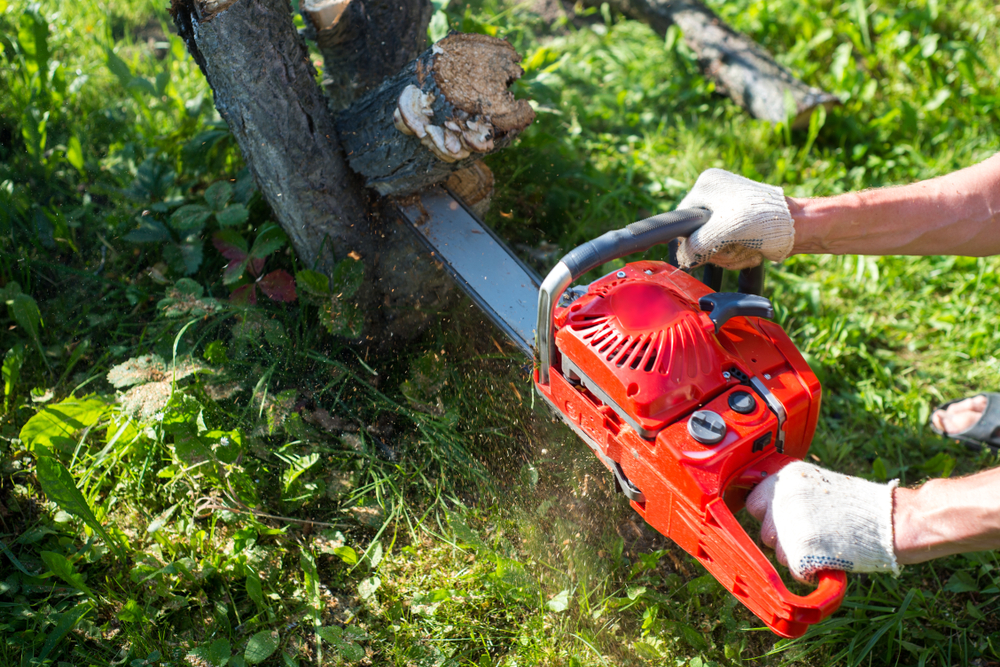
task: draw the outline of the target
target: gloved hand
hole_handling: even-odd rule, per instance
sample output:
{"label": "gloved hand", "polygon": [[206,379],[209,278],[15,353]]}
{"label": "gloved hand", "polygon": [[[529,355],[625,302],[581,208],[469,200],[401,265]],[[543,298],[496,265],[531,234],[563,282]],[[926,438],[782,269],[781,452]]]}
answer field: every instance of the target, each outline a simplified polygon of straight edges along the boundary
{"label": "gloved hand", "polygon": [[756,182],[714,167],[705,171],[700,175],[694,187],[680,203],[678,209],[700,207],[712,210],[711,220],[687,239],[679,243],[677,257],[681,267],[690,268],[710,261],[723,268],[738,269],[756,266],[765,258],[775,261],[783,261],[791,252],[794,240],[793,220],[781,188]]}
{"label": "gloved hand", "polygon": [[775,550],[779,562],[787,566],[798,581],[814,582],[816,572],[823,569],[837,569],[852,572],[891,572],[898,575],[900,570],[895,557],[892,519],[894,490],[899,480],[881,484],[840,474],[803,462],[793,462],[759,484],[747,497],[746,506],[751,515],[762,521],[761,540]]}

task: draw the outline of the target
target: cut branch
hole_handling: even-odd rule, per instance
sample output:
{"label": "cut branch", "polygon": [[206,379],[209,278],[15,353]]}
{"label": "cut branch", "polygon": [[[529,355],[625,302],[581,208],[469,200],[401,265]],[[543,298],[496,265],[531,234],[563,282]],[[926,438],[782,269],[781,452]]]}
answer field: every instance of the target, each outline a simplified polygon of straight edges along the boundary
{"label": "cut branch", "polygon": [[203,2],[199,0],[174,0],[171,11],[181,34],[214,91],[216,107],[233,134],[263,194],[302,262],[329,274],[335,262],[353,251],[371,260],[375,250],[362,191],[339,149],[331,115],[319,87],[306,49],[295,28],[288,0],[230,0],[226,2]]}
{"label": "cut branch", "polygon": [[416,57],[426,46],[426,31],[433,9],[428,0],[339,0],[303,0],[301,7],[303,16],[314,29],[317,44],[324,57],[324,84],[333,109],[338,111],[347,107],[354,99],[378,86],[384,78],[397,72],[407,63]]}
{"label": "cut branch", "polygon": [[790,94],[795,106],[793,125],[796,129],[807,126],[812,112],[820,104],[828,108],[840,103],[839,98],[818,88],[808,86],[775,61],[767,51],[747,36],[732,29],[708,8],[696,0],[613,0],[612,4],[625,14],[648,24],[663,37],[671,25],[676,24],[682,32],[686,43],[697,55],[702,71],[716,82],[717,88],[757,118],[777,123],[787,121],[785,97]]}
{"label": "cut branch", "polygon": [[365,178],[365,184],[383,195],[406,195],[446,179],[451,172],[467,166],[480,157],[506,147],[534,118],[534,112],[526,100],[516,100],[507,87],[524,73],[519,64],[520,57],[508,42],[480,34],[453,34],[436,44],[377,89],[357,101],[337,117],[337,128],[351,167]]}

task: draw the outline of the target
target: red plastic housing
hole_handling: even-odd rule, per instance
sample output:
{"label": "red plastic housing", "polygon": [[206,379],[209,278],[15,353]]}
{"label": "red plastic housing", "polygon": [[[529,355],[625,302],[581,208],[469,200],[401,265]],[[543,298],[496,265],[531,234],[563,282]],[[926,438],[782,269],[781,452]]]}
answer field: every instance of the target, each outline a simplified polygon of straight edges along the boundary
{"label": "red plastic housing", "polygon": [[[806,597],[788,592],[775,569],[734,517],[753,485],[791,461],[805,457],[817,424],[821,385],[782,328],[764,319],[736,316],[724,324],[716,334],[714,322],[698,306],[698,298],[712,291],[693,277],[662,262],[637,262],[592,284],[585,295],[555,313],[556,343],[548,386],[535,383],[539,392],[609,465],[612,461],[642,494],[630,504],[651,525],[699,560],[721,583],[780,636],[795,637],[839,607],[847,584],[844,572],[823,572],[818,588]],[[688,433],[688,419],[695,410],[712,410],[725,420],[726,434],[718,444],[702,445]],[[744,414],[729,406],[729,396],[738,390],[755,396],[755,407]],[[778,451],[780,408],[784,408],[783,451]]]}

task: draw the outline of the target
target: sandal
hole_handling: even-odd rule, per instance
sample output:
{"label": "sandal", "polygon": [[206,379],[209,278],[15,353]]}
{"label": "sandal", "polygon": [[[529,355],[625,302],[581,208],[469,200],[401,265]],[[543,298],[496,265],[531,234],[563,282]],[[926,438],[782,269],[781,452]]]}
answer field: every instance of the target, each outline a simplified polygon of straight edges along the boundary
{"label": "sandal", "polygon": [[[994,450],[1000,449],[1000,393],[983,392],[978,394],[987,398],[987,406],[979,420],[966,430],[955,433],[950,433],[937,428],[930,421],[930,427],[932,431],[944,437],[961,441],[973,448],[988,447]],[[951,405],[965,399],[956,399],[936,407],[934,411],[947,409]]]}

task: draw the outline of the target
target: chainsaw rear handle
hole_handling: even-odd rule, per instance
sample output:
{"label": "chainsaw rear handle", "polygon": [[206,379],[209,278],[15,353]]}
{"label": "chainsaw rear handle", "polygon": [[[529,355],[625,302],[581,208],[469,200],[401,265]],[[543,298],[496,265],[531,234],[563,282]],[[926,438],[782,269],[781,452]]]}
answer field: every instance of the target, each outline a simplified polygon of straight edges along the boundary
{"label": "chainsaw rear handle", "polygon": [[704,548],[711,561],[707,566],[724,563],[724,569],[714,574],[720,581],[732,583],[726,586],[778,634],[787,637],[801,636],[809,626],[818,622],[832,613],[840,606],[847,589],[846,572],[838,570],[824,570],[817,572],[818,586],[804,597],[789,591],[768,559],[735,518],[733,511],[721,496],[732,487],[749,490],[764,477],[777,473],[781,468],[797,459],[775,452],[745,469],[727,484],[720,497],[710,502],[706,508],[705,532],[703,536]]}
{"label": "chainsaw rear handle", "polygon": [[[550,272],[539,289],[538,316],[535,347],[539,355],[539,382],[544,385],[549,384],[549,373],[553,335],[553,313],[564,291],[577,278],[609,261],[649,249],[655,245],[667,243],[676,238],[689,236],[711,218],[711,211],[703,208],[692,208],[668,212],[629,224],[626,228],[609,231],[597,238],[582,244],[565,255]],[[763,286],[763,266],[741,270],[739,281],[739,291],[751,294],[760,294]]]}

